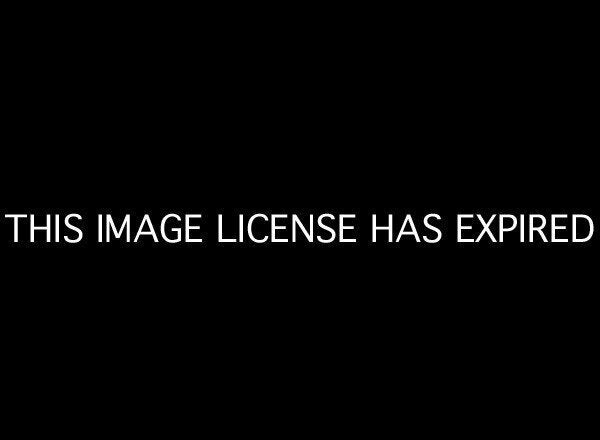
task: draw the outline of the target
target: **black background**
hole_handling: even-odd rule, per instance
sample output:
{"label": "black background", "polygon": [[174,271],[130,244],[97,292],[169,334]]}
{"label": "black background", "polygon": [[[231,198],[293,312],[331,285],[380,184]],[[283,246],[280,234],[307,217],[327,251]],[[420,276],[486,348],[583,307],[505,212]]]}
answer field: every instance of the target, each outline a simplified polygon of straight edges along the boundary
{"label": "black background", "polygon": [[[585,213],[597,220],[594,159],[597,88],[590,27],[579,17],[544,18],[540,15],[451,11],[310,14],[237,10],[218,15],[208,11],[173,15],[120,14],[100,19],[100,12],[59,21],[29,11],[7,34],[3,63],[3,109],[2,212],[81,213],[90,216],[98,212],[201,213],[213,221],[217,212],[317,213],[355,212],[361,216],[361,244],[345,246],[184,247],[13,246],[3,224],[3,326],[11,415],[45,414],[44,423],[63,427],[78,421],[105,428],[115,421],[134,421],[134,426],[174,430],[187,421],[203,426],[207,419],[227,430],[284,427],[286,433],[328,421],[331,430],[403,428],[407,419],[427,430],[485,427],[489,430],[507,429],[528,419],[538,429],[579,426],[589,412],[586,400],[594,390],[593,342],[597,335],[594,269],[597,263],[597,237],[586,245],[456,245],[453,218],[458,213]],[[441,245],[375,247],[368,243],[369,214],[438,212],[446,219]]]}

